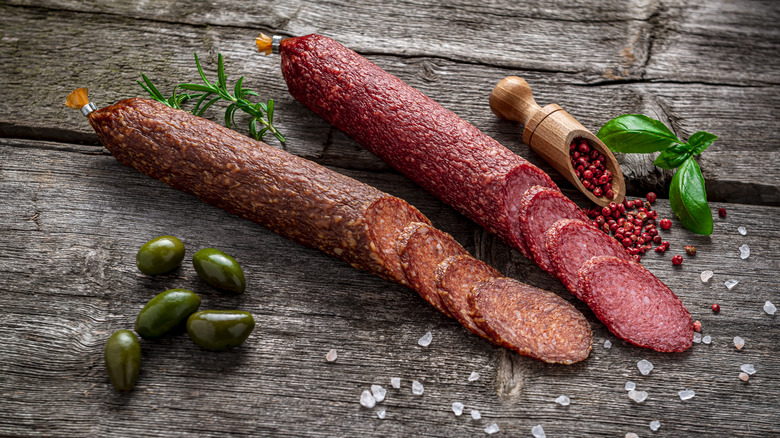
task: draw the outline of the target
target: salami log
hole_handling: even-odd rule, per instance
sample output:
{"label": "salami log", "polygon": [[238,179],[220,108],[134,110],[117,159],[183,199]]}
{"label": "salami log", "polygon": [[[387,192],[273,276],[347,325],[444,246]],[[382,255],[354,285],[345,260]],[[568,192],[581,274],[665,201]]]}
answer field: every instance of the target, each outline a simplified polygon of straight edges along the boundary
{"label": "salami log", "polygon": [[522,354],[547,362],[568,364],[585,359],[592,348],[592,337],[587,319],[569,303],[553,293],[538,289],[508,278],[490,278],[476,284],[469,295],[469,302],[471,306],[471,315],[474,322],[498,344]]}
{"label": "salami log", "polygon": [[691,346],[694,333],[691,316],[679,298],[662,282],[640,264],[632,261],[609,256],[592,257],[578,270],[578,280],[581,297],[589,306],[597,317],[617,336],[635,345],[663,352],[679,352],[687,350]]}
{"label": "salami log", "polygon": [[545,232],[558,220],[566,218],[579,220],[587,224],[591,224],[588,218],[580,208],[559,191],[540,186],[534,186],[525,192],[521,202],[520,215],[520,228],[534,261],[545,271],[554,275],[554,269],[544,242]]}
{"label": "salami log", "polygon": [[545,232],[545,245],[556,275],[572,294],[581,299],[581,295],[578,289],[578,271],[582,265],[592,257],[607,255],[629,260],[632,258],[622,245],[608,235],[589,224],[578,220],[561,219]]}
{"label": "salami log", "polygon": [[470,305],[467,301],[473,287],[479,282],[488,278],[498,278],[503,277],[496,269],[469,255],[456,255],[446,259],[437,266],[435,272],[435,280],[439,296],[443,304],[453,317],[469,330],[478,335],[489,340],[493,340],[485,332],[476,325],[470,315]]}
{"label": "salami log", "polygon": [[327,37],[314,34],[306,36],[286,39],[281,42],[282,70],[290,92],[294,98],[433,194],[529,257],[530,253],[519,230],[519,215],[520,201],[525,190],[536,185],[558,189],[548,175],[433,100],[346,47]]}

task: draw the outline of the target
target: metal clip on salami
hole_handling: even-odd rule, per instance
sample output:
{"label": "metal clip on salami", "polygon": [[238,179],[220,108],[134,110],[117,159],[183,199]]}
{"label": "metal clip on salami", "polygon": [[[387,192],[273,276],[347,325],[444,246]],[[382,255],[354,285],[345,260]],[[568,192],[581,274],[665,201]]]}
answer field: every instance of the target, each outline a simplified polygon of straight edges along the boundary
{"label": "metal clip on salami", "polygon": [[[611,202],[621,203],[625,196],[625,181],[621,170],[614,156],[601,140],[588,130],[557,104],[550,104],[542,108],[534,100],[531,89],[527,82],[519,77],[511,76],[504,79],[495,87],[490,96],[490,106],[494,114],[501,118],[519,122],[524,125],[522,141],[554,167],[562,175],[590,199],[601,207],[606,206]],[[612,174],[611,188],[614,193],[612,199],[605,195],[597,196],[585,187],[576,174],[570,158],[570,146],[573,140],[578,138],[584,138],[590,147],[600,152],[606,159],[605,166]]]}
{"label": "metal clip on salami", "polygon": [[72,91],[67,97],[66,102],[66,106],[73,109],[80,109],[82,114],[86,117],[91,113],[96,110],[96,105],[88,100],[88,94],[86,88],[79,88]]}

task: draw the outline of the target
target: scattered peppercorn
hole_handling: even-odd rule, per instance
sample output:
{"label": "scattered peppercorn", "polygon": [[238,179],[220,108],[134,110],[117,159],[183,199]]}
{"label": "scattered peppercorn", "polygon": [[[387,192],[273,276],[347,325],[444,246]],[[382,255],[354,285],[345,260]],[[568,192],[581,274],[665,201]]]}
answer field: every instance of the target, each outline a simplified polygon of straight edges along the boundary
{"label": "scattered peppercorn", "polygon": [[672,263],[674,266],[678,266],[682,264],[683,263],[683,259],[681,255],[675,255],[672,259]]}
{"label": "scattered peppercorn", "polygon": [[665,219],[661,219],[659,224],[660,226],[663,230],[667,230],[671,228],[672,224],[671,220],[667,219],[669,218],[663,218]]}
{"label": "scattered peppercorn", "polygon": [[720,312],[720,308],[719,304],[715,303],[712,306],[712,311],[716,313],[718,313]]}
{"label": "scattered peppercorn", "polygon": [[693,327],[694,331],[700,333],[702,328],[702,325],[700,321],[698,320],[697,320],[693,322]]}
{"label": "scattered peppercorn", "polygon": [[657,195],[653,192],[649,192],[646,196],[647,201],[651,203],[651,204],[655,202],[657,198]]}
{"label": "scattered peppercorn", "polygon": [[725,218],[727,214],[726,209],[724,208],[719,208],[718,213],[721,218]]}
{"label": "scattered peppercorn", "polygon": [[696,249],[695,247],[691,245],[687,245],[686,247],[685,245],[685,250],[687,254],[687,255],[692,256],[696,255]]}

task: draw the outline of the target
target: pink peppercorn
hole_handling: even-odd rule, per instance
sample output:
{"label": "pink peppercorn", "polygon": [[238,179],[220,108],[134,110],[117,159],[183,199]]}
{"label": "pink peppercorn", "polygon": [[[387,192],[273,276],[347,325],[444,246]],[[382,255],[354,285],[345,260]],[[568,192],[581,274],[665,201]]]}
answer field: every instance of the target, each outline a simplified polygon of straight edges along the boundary
{"label": "pink peppercorn", "polygon": [[651,204],[655,202],[657,198],[657,195],[653,192],[649,192],[646,196],[647,201],[651,203]]}
{"label": "pink peppercorn", "polygon": [[672,224],[671,220],[664,218],[665,219],[661,219],[659,224],[660,226],[663,230],[667,230],[671,228]]}
{"label": "pink peppercorn", "polygon": [[683,263],[683,259],[681,255],[675,255],[672,259],[672,263],[674,266],[678,266],[682,264]]}
{"label": "pink peppercorn", "polygon": [[726,209],[724,208],[719,208],[718,213],[721,218],[725,218],[727,214]]}
{"label": "pink peppercorn", "polygon": [[712,311],[716,313],[720,312],[720,308],[719,304],[715,303],[712,306]]}
{"label": "pink peppercorn", "polygon": [[698,320],[697,320],[693,322],[693,327],[694,331],[700,333],[702,328],[702,325],[700,321]]}

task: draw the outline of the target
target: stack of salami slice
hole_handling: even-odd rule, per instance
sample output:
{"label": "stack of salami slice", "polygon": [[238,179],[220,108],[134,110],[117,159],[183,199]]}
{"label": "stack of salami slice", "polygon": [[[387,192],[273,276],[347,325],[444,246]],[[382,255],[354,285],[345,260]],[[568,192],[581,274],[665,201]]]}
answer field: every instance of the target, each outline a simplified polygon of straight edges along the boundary
{"label": "stack of salami slice", "polygon": [[[318,35],[310,35],[281,41],[282,70],[290,92],[296,99],[443,201],[452,206],[536,262],[541,268],[560,279],[570,292],[590,306],[596,316],[618,337],[636,345],[666,352],[684,351],[692,345],[693,331],[690,314],[677,296],[642,265],[633,261],[621,245],[591,225],[582,211],[557,188],[548,175],[420,92],[334,40]],[[439,253],[436,257],[439,294],[420,292],[434,305],[460,319],[474,332],[493,339],[506,339],[510,334],[486,330],[482,323],[499,317],[484,309],[511,305],[512,300],[506,297],[508,279],[496,279],[495,271],[442,246],[441,252],[449,256],[443,263]],[[463,272],[491,278],[478,284],[462,281]],[[470,314],[466,315],[456,309],[464,299],[471,304]],[[415,251],[414,244],[405,251]]]}

